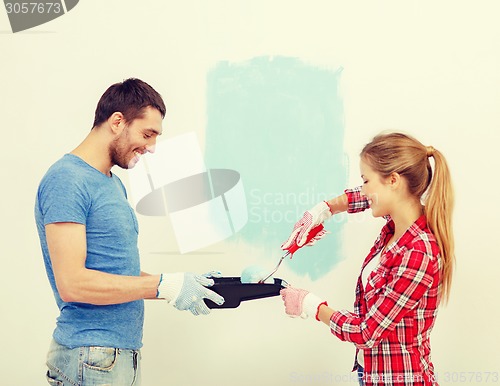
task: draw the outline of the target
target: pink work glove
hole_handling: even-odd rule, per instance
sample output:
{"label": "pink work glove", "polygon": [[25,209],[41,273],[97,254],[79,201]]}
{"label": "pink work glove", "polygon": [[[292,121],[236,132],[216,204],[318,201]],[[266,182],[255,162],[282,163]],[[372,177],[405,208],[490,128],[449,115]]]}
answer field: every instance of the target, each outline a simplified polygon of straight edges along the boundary
{"label": "pink work glove", "polygon": [[[306,242],[308,235],[313,228],[321,224],[332,216],[330,208],[326,202],[322,201],[311,209],[305,212],[302,218],[298,221],[297,221],[289,238],[282,244],[281,249],[284,250],[288,250],[295,242],[300,249]],[[308,243],[305,245],[311,246],[318,240],[320,239],[328,233],[326,230],[322,230]]]}
{"label": "pink work glove", "polygon": [[284,302],[286,314],[292,317],[297,317],[299,316],[304,319],[310,316],[312,316],[319,321],[318,315],[319,307],[321,304],[327,305],[327,303],[315,295],[305,290],[294,288],[290,286],[281,290],[280,293]]}

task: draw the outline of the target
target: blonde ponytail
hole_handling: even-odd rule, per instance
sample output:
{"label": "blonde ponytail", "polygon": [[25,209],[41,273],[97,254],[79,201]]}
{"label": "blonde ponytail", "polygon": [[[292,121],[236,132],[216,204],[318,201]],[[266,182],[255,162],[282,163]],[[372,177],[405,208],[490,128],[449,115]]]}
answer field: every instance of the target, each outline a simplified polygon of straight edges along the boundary
{"label": "blonde ponytail", "polygon": [[450,290],[455,262],[454,239],[452,225],[452,215],[454,204],[454,194],[450,175],[447,163],[442,153],[432,148],[432,154],[427,153],[434,158],[434,173],[428,190],[424,200],[425,210],[428,226],[434,235],[439,246],[442,260],[441,299],[446,303],[449,298]]}

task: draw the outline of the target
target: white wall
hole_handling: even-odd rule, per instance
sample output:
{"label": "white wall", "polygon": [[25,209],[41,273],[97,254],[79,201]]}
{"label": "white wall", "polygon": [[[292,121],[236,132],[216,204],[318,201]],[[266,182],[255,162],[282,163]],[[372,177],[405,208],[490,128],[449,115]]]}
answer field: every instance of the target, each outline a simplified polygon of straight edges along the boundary
{"label": "white wall", "polygon": [[[449,306],[441,309],[432,337],[433,359],[442,384],[455,384],[465,376],[469,385],[486,383],[487,372],[500,372],[498,317],[498,225],[498,153],[500,110],[500,25],[497,20],[500,7],[496,1],[384,1],[362,2],[334,1],[194,1],[86,1],[81,1],[70,13],[45,25],[12,35],[6,15],[0,10],[0,105],[2,149],[0,153],[1,201],[0,255],[2,259],[0,338],[4,351],[0,372],[7,385],[44,384],[44,360],[57,313],[45,275],[32,213],[36,186],[49,165],[80,142],[90,129],[97,100],[108,85],[131,76],[145,79],[165,97],[169,112],[164,124],[167,138],[193,129],[203,136],[206,114],[205,98],[206,74],[220,60],[240,61],[263,55],[281,55],[299,58],[319,66],[341,65],[346,119],[345,149],[351,160],[351,184],[359,183],[356,158],[361,146],[380,130],[388,128],[407,130],[447,155],[455,182],[457,201],[455,219],[458,264]],[[235,310],[214,311],[208,318],[195,318],[158,302],[147,303],[143,356],[143,385],[237,385],[348,384],[354,348],[330,336],[326,327],[310,320],[293,320],[284,316],[279,298],[249,303]],[[314,282],[294,276],[284,265],[280,276],[327,298],[334,308],[351,308],[356,277],[362,260],[381,226],[379,221],[351,219],[343,234],[346,259],[324,279]],[[222,242],[188,258],[176,254],[166,257],[152,252],[162,241],[146,237],[160,222],[140,216],[143,269],[152,272],[187,270],[202,272],[215,266],[230,275],[239,274],[244,265],[237,256],[248,255],[248,251]]]}

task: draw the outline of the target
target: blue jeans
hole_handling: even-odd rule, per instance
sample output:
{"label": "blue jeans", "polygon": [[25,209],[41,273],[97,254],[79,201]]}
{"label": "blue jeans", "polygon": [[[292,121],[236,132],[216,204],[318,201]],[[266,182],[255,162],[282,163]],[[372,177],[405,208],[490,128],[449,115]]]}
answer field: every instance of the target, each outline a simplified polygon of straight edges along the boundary
{"label": "blue jeans", "polygon": [[47,376],[47,380],[50,385],[61,386],[87,386],[92,385],[135,386],[139,386],[141,381],[140,372],[140,350],[128,350],[106,347],[80,347],[72,349],[63,346],[52,340],[47,357],[47,363],[48,369]]}
{"label": "blue jeans", "polygon": [[364,386],[364,368],[360,365],[358,365],[358,367],[357,371],[359,384],[360,386]]}

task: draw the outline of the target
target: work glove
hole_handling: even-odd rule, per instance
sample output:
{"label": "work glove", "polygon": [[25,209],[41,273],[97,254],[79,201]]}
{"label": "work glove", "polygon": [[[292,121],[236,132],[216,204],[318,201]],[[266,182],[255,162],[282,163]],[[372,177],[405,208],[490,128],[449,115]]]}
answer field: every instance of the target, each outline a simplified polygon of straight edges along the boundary
{"label": "work glove", "polygon": [[188,272],[184,273],[172,273],[162,274],[158,287],[157,298],[162,298],[179,310],[188,310],[194,315],[209,314],[210,310],[206,305],[203,299],[208,299],[219,305],[224,304],[224,298],[208,288],[214,284],[212,277],[220,277],[220,272],[213,271],[206,274],[200,275]]}
{"label": "work glove", "polygon": [[289,238],[282,244],[281,249],[284,250],[288,250],[295,242],[300,249],[304,244],[311,246],[318,240],[329,233],[325,230],[320,231],[315,237],[306,244],[308,233],[315,227],[321,224],[332,216],[329,205],[324,201],[322,201],[309,210],[305,212],[302,218],[298,221],[297,221]]}
{"label": "work glove", "polygon": [[319,321],[318,314],[320,305],[327,305],[327,302],[315,295],[305,290],[288,286],[280,291],[280,294],[284,302],[286,314],[292,317],[296,317],[300,316],[301,318],[305,319],[311,316]]}

